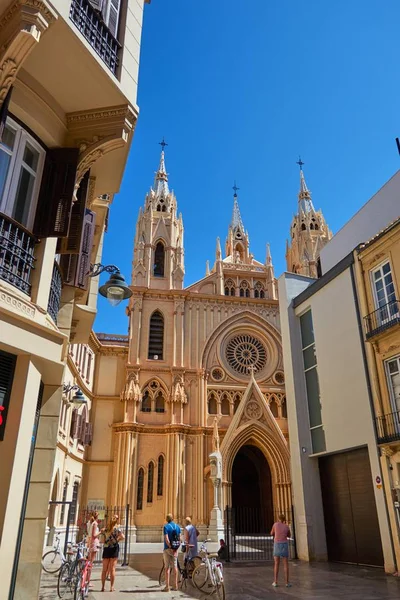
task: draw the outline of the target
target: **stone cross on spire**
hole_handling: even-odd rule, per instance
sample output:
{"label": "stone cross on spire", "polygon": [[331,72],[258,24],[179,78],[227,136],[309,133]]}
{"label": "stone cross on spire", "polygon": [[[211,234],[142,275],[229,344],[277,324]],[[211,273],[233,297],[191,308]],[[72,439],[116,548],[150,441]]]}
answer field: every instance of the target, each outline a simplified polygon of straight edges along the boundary
{"label": "stone cross on spire", "polygon": [[169,193],[168,180],[168,176],[165,165],[165,146],[168,145],[163,138],[159,144],[162,148],[160,160],[159,167],[155,175],[154,190],[158,196],[164,195],[162,196],[166,197]]}
{"label": "stone cross on spire", "polygon": [[314,210],[314,208],[311,197],[311,194],[307,187],[304,176],[303,167],[304,163],[299,155],[299,160],[295,163],[299,165],[300,171],[300,188],[298,196],[299,202],[299,209],[306,213]]}

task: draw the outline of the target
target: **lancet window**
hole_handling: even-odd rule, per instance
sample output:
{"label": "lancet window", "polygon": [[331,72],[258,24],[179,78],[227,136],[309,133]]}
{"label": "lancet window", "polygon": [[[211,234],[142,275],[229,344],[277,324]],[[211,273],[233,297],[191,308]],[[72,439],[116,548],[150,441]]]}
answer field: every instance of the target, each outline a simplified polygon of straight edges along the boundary
{"label": "lancet window", "polygon": [[243,297],[250,297],[250,286],[248,282],[246,281],[241,281],[240,286],[240,296]]}
{"label": "lancet window", "polygon": [[142,397],[141,412],[149,412],[164,413],[165,411],[166,392],[158,380],[152,380],[147,384],[143,390]]}
{"label": "lancet window", "polygon": [[163,242],[159,241],[156,246],[154,254],[154,268],[153,273],[155,277],[164,277],[165,257],[165,248]]}
{"label": "lancet window", "polygon": [[151,461],[148,466],[148,470],[147,491],[147,503],[152,503],[153,501],[153,493],[154,473],[154,463]]}
{"label": "lancet window", "polygon": [[149,337],[148,358],[152,360],[163,360],[163,352],[164,330],[164,319],[162,314],[157,309],[152,315],[150,319]]}
{"label": "lancet window", "polygon": [[162,497],[163,493],[163,489],[164,471],[164,456],[160,455],[158,459],[158,463],[157,482],[157,495]]}
{"label": "lancet window", "polygon": [[235,287],[236,287],[234,282],[232,279],[228,279],[225,283],[225,295],[228,296],[235,296]]}
{"label": "lancet window", "polygon": [[138,472],[137,481],[137,499],[136,506],[137,510],[142,510],[143,506],[143,498],[144,476],[144,469],[140,468]]}
{"label": "lancet window", "polygon": [[259,281],[255,283],[254,290],[254,297],[257,298],[265,298],[265,289],[264,284]]}

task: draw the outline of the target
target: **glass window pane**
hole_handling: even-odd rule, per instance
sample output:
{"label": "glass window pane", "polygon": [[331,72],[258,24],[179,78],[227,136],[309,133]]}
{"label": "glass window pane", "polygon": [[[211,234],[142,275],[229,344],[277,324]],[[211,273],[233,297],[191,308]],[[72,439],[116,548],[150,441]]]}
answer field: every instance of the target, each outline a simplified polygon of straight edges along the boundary
{"label": "glass window pane", "polygon": [[300,318],[300,322],[302,342],[302,349],[310,345],[314,342],[314,336],[311,309],[304,314]]}
{"label": "glass window pane", "polygon": [[389,262],[384,265],[383,264],[382,270],[384,274],[386,274],[390,272],[390,264]]}
{"label": "glass window pane", "polygon": [[0,148],[0,200],[4,192],[4,189],[8,173],[9,166],[11,159],[11,155],[10,155]]}
{"label": "glass window pane", "polygon": [[27,225],[34,183],[35,179],[33,175],[29,173],[26,169],[22,167],[20,174],[17,191],[11,216],[17,221],[23,225]]}
{"label": "glass window pane", "polygon": [[312,448],[314,453],[322,452],[326,450],[326,446],[324,430],[323,427],[318,427],[318,428],[311,430]]}
{"label": "glass window pane", "polygon": [[14,145],[16,133],[9,125],[6,125],[4,130],[3,132],[1,144],[8,148],[8,149],[12,151],[14,147]]}
{"label": "glass window pane", "polygon": [[304,353],[303,354],[304,369],[308,369],[311,367],[316,365],[315,349],[315,345],[314,344],[302,352]]}
{"label": "glass window pane", "polygon": [[381,276],[381,274],[379,270],[374,273],[374,277],[375,281],[379,280]]}
{"label": "glass window pane", "polygon": [[389,372],[392,374],[397,373],[399,369],[397,360],[393,360],[389,362],[388,363]]}
{"label": "glass window pane", "polygon": [[308,405],[309,413],[310,427],[314,427],[322,424],[321,407],[319,393],[319,384],[318,380],[317,369],[315,368],[305,373],[307,394]]}
{"label": "glass window pane", "polygon": [[37,169],[38,162],[39,158],[39,154],[37,150],[30,145],[31,144],[27,143],[24,152],[23,160],[26,164],[28,166],[33,170],[36,171]]}

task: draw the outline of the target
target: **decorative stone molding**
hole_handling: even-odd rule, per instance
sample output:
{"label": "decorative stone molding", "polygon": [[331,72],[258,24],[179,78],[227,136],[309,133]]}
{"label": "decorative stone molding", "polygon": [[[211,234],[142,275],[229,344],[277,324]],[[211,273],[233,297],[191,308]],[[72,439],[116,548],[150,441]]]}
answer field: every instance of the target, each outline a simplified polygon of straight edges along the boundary
{"label": "decorative stone molding", "polygon": [[188,400],[184,385],[184,375],[176,375],[175,379],[171,394],[171,401],[177,403],[186,404]]}
{"label": "decorative stone molding", "polygon": [[9,309],[20,312],[27,317],[34,319],[35,317],[35,308],[31,305],[27,303],[16,297],[9,294],[4,291],[0,291],[0,305],[2,305]]}
{"label": "decorative stone molding", "polygon": [[139,382],[138,373],[134,373],[129,376],[127,380],[124,388],[121,394],[121,401],[128,401],[139,402],[142,396],[140,387]]}
{"label": "decorative stone molding", "polygon": [[100,159],[106,154],[122,147],[128,142],[137,121],[137,114],[131,105],[126,105],[86,111],[80,111],[67,114],[67,126],[71,145],[80,147],[80,152],[75,187],[75,194],[85,173]]}
{"label": "decorative stone molding", "polygon": [[57,15],[45,0],[14,0],[0,17],[0,104],[4,101],[9,89],[14,82],[19,70],[30,53],[40,40],[41,36],[56,19]]}

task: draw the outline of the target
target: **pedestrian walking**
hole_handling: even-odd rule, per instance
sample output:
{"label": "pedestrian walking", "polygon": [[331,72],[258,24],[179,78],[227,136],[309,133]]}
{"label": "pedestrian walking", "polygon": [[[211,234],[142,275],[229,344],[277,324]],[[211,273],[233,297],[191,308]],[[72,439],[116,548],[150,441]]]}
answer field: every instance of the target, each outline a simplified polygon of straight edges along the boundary
{"label": "pedestrian walking", "polygon": [[119,525],[119,515],[114,515],[105,528],[101,530],[104,539],[103,556],[102,554],[103,562],[103,567],[101,576],[102,586],[101,591],[104,592],[106,579],[108,574],[110,575],[111,591],[115,591],[114,585],[115,583],[115,571],[119,553],[119,542],[123,540],[125,536],[122,532]]}
{"label": "pedestrian walking", "polygon": [[166,585],[162,591],[167,592],[171,591],[170,582],[171,571],[173,571],[175,584],[172,590],[177,592],[178,588],[178,567],[177,563],[178,557],[178,552],[180,545],[180,536],[181,532],[180,528],[173,520],[173,514],[167,514],[166,519],[167,523],[165,524],[163,529],[164,539],[164,547],[163,556],[166,578]]}
{"label": "pedestrian walking", "polygon": [[278,587],[278,580],[280,561],[282,558],[283,562],[286,583],[286,587],[291,587],[291,583],[289,581],[289,566],[288,562],[289,554],[289,539],[291,536],[290,528],[286,523],[286,518],[284,514],[280,514],[278,517],[278,521],[274,524],[271,531],[274,541],[273,551],[274,561],[274,581],[272,585],[274,587]]}

